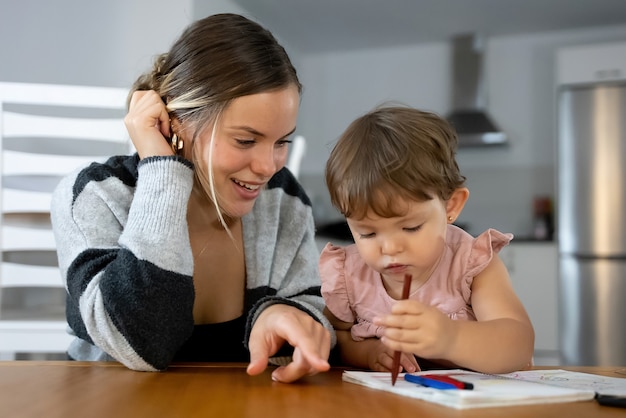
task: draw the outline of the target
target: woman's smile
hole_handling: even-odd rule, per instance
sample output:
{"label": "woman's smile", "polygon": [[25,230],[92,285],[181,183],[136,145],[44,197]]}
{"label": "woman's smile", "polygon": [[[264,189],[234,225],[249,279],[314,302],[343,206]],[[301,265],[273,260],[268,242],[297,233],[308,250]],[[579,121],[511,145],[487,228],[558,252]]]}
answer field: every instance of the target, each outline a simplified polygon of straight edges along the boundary
{"label": "woman's smile", "polygon": [[239,196],[245,199],[256,199],[258,196],[263,185],[264,184],[254,184],[241,181],[236,179],[232,179],[233,185],[234,183],[236,189]]}

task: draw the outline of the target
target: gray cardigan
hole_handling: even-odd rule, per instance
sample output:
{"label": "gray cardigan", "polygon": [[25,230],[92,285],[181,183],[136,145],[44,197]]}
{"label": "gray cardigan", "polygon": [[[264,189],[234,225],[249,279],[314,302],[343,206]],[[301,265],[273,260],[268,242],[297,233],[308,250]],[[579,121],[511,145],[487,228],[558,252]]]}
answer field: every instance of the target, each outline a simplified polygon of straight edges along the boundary
{"label": "gray cardigan", "polygon": [[[54,192],[51,209],[60,269],[67,289],[67,321],[75,338],[67,353],[76,360],[117,360],[132,369],[150,371],[165,370],[194,329],[192,310],[194,301],[193,262],[186,219],[187,203],[193,184],[193,168],[190,162],[180,157],[152,157],[141,160],[135,156],[116,156],[103,163],[95,163],[63,179]],[[335,337],[332,327],[323,314],[324,303],[321,296],[311,203],[302,188],[286,168],[274,176],[256,200],[253,210],[242,218],[246,273],[245,315],[247,319],[244,345],[247,345],[252,324],[264,308],[275,303],[286,303],[307,312],[331,332],[334,347]]]}

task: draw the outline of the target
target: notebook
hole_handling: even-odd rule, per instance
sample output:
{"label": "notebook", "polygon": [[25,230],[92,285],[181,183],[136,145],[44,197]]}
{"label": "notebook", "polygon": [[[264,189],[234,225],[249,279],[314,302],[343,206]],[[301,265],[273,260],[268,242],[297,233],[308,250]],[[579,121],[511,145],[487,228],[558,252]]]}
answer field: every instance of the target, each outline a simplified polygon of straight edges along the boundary
{"label": "notebook", "polygon": [[626,396],[626,378],[615,378],[558,369],[522,371],[508,374],[492,375],[457,369],[413,373],[417,375],[428,374],[445,374],[461,381],[473,384],[473,390],[455,389],[442,390],[425,387],[404,380],[404,373],[400,374],[395,386],[391,386],[391,372],[344,371],[342,377],[344,381],[361,385],[374,389],[387,391],[400,395],[424,400],[457,409],[567,402],[594,400],[596,393],[618,396]]}

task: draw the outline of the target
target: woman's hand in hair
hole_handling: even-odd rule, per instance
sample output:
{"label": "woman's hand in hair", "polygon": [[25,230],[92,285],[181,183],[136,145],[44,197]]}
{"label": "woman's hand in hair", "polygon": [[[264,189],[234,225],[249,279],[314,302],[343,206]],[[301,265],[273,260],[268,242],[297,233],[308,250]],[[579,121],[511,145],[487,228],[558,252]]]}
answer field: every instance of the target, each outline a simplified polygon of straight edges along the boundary
{"label": "woman's hand in hair", "polygon": [[318,322],[306,313],[294,307],[282,304],[275,304],[265,309],[259,316],[253,326],[249,340],[250,358],[250,363],[247,370],[250,375],[257,375],[264,371],[270,358],[286,343],[290,344],[294,349],[292,360],[288,365],[279,367],[272,372],[272,380],[286,383],[295,381],[304,376],[311,375],[326,371],[330,368],[328,361],[330,350],[330,333]]}
{"label": "woman's hand in hair", "polygon": [[160,156],[173,155],[169,140],[171,133],[170,119],[165,105],[158,94],[152,90],[145,91],[135,91],[132,96],[130,101],[129,110],[124,120],[127,129],[131,139],[141,159],[151,156]]}

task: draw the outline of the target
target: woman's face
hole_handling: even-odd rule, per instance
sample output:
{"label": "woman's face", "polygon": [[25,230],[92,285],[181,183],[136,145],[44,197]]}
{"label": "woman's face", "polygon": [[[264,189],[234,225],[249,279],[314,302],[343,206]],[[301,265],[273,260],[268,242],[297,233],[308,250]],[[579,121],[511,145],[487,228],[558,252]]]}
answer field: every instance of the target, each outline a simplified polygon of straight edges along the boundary
{"label": "woman's face", "polygon": [[[273,175],[285,165],[288,154],[288,144],[296,126],[300,98],[296,85],[282,89],[240,97],[232,101],[222,113],[215,128],[215,136],[212,148],[212,167],[215,190],[219,204],[224,213],[232,217],[240,217],[250,212],[261,190]],[[207,169],[210,156],[210,144],[213,127],[211,124],[199,137],[203,165]]]}

